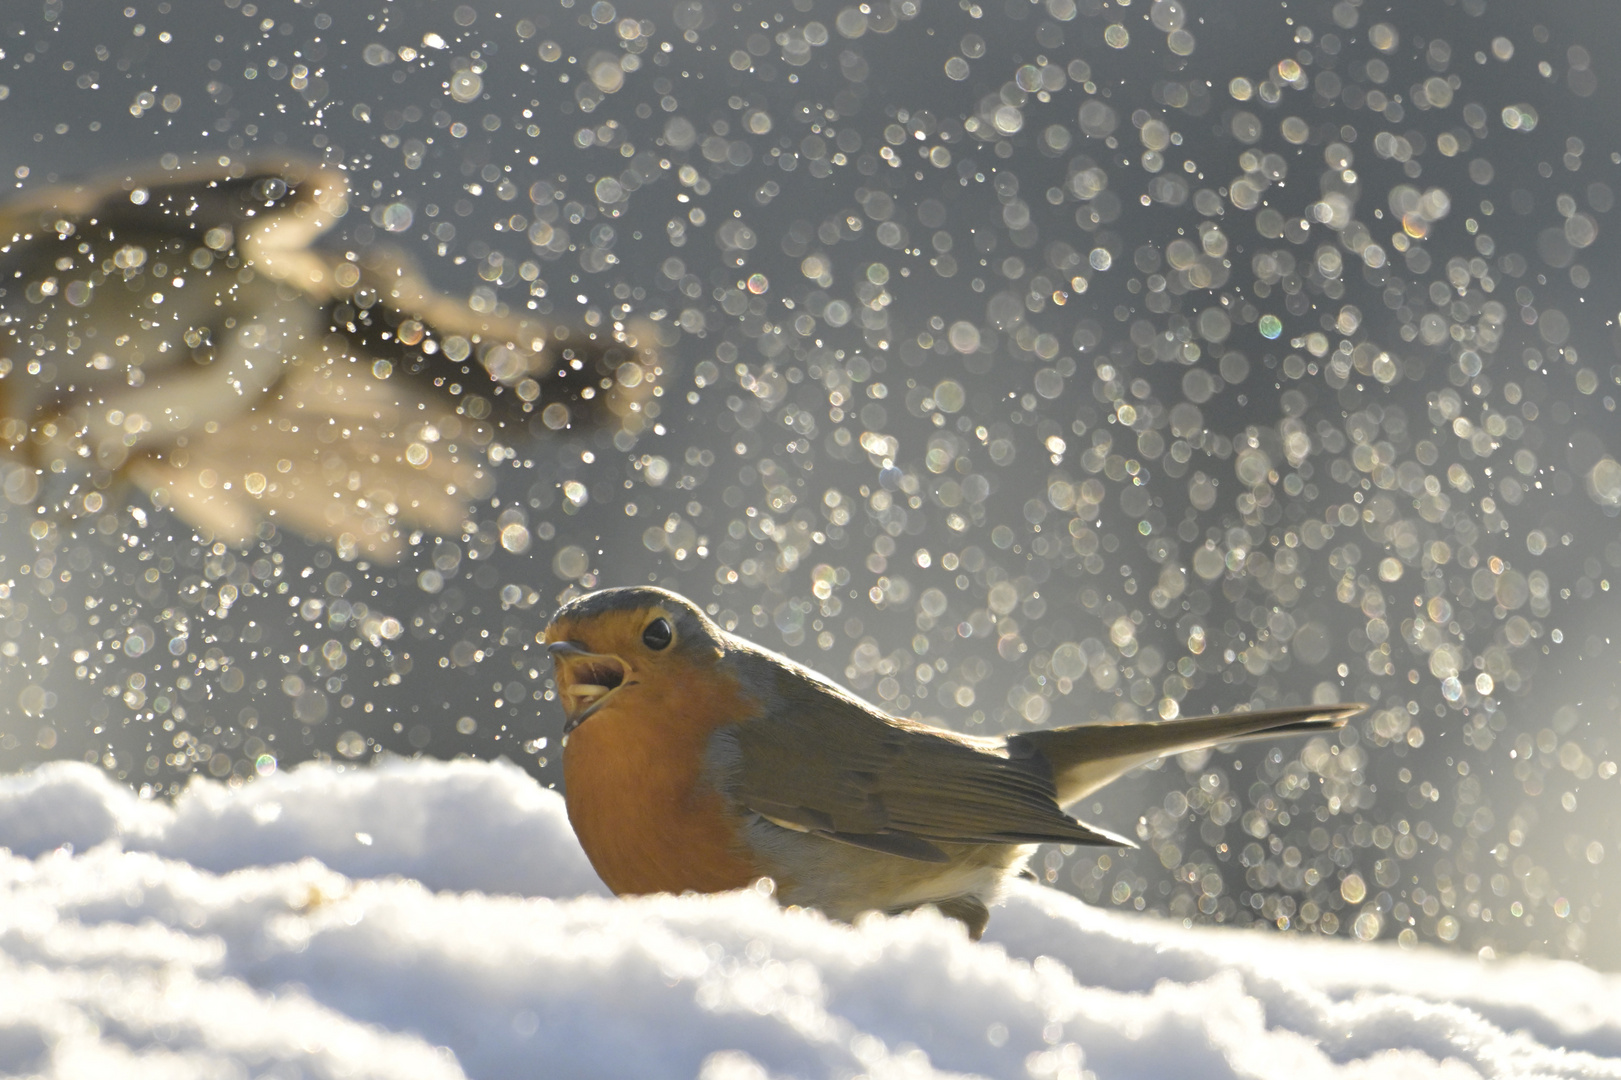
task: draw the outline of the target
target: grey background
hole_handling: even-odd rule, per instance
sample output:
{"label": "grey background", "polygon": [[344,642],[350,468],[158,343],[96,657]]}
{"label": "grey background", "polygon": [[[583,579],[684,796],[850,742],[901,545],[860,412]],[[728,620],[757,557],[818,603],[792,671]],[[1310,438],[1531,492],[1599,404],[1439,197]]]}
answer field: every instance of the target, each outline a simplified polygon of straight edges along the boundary
{"label": "grey background", "polygon": [[[13,6],[1,19],[0,173],[20,192],[116,169],[299,152],[346,165],[358,194],[332,245],[406,244],[441,288],[463,296],[492,278],[501,299],[562,318],[654,316],[671,332],[661,434],[502,432],[519,451],[473,536],[425,540],[398,566],[359,566],[282,532],[228,558],[263,587],[216,620],[199,614],[200,586],[228,571],[172,516],[30,538],[33,507],[1,509],[0,759],[9,770],[58,756],[88,759],[155,796],[200,772],[246,780],[261,762],[398,753],[507,755],[553,784],[560,722],[534,638],[564,589],[655,580],[711,605],[719,618],[895,707],[972,732],[1153,713],[1171,695],[1184,715],[1249,703],[1369,699],[1378,709],[1301,763],[1298,743],[1183,760],[1122,782],[1081,814],[1144,839],[1140,852],[1046,851],[1036,864],[1058,888],[1172,917],[1421,941],[1621,963],[1621,923],[1609,900],[1621,830],[1615,786],[1617,517],[1586,490],[1593,463],[1617,453],[1613,191],[1619,184],[1612,21],[1602,4],[1200,4],[1049,4],[878,6],[861,35],[827,3],[728,5],[195,3]],[[1338,140],[1354,154],[1355,212],[1392,261],[1368,270],[1320,223],[1301,244],[1262,234],[1260,209],[1296,219],[1339,183],[1324,154]],[[1391,189],[1446,190],[1452,206],[1410,258],[1392,250]],[[1302,370],[1315,331],[1395,356],[1397,381]],[[1170,248],[1212,221],[1227,239],[1212,287],[1178,285]],[[1412,618],[1442,597],[1463,683],[1450,702]],[[1507,317],[1477,371],[1451,338],[1425,345],[1424,317],[1472,328],[1493,298]],[[331,573],[350,579],[345,599],[401,620],[401,637],[375,644],[332,622]],[[1276,155],[1288,171],[1251,212],[1227,197],[1244,151]],[[1492,292],[1447,289],[1447,263],[1482,253],[1466,221],[1491,238]],[[1231,97],[1234,77],[1260,82],[1292,57],[1306,80],[1274,106]],[[1476,445],[1440,403],[1449,391],[1481,427],[1485,404],[1515,430]],[[134,661],[106,645],[139,625],[168,642],[184,617],[187,640]],[[1205,542],[1266,557],[1206,580],[1194,570]],[[1017,90],[1016,72],[1044,60],[1067,75],[1045,101]],[[1546,606],[1496,588],[1491,559],[1510,574],[1547,576]],[[591,66],[635,52],[640,64],[613,94],[592,90]],[[1348,503],[1376,517],[1305,543],[1307,524]],[[1249,437],[1280,475],[1261,492],[1238,478]],[[499,544],[499,512],[519,508],[534,540],[520,555]],[[981,140],[962,121],[1016,107],[1020,130]],[[1141,164],[1150,120],[1178,134],[1157,174]],[[1081,517],[1053,484],[1102,483],[1103,501]],[[1258,254],[1291,251],[1297,271],[1258,289]],[[1572,212],[1598,224],[1591,247],[1560,246]],[[1082,123],[1088,100],[1113,110],[1112,146]],[[1305,470],[1285,460],[1289,419],[1312,440]],[[1459,80],[1446,106],[1417,107],[1426,79]],[[1501,110],[1524,102],[1538,112],[1535,131],[1508,131]],[[964,388],[963,407],[935,423],[942,380]],[[452,74],[482,67],[476,100],[454,99]],[[1342,252],[1340,283],[1311,268],[1324,245]],[[948,343],[955,322],[975,325],[980,347],[965,354]],[[1450,503],[1432,522],[1422,510],[1426,474]],[[1084,201],[1070,178],[1090,167],[1108,186]],[[412,229],[386,235],[382,209],[409,206]],[[534,248],[524,230],[549,216],[555,250]],[[1161,607],[1152,596],[1181,567],[1187,586]],[[597,200],[604,176],[633,191],[612,205]],[[1400,33],[1389,53],[1369,44],[1376,23]],[[1332,330],[1345,304],[1362,314],[1348,336]],[[341,670],[320,661],[326,641],[344,647]],[[1258,142],[1244,143],[1242,110],[1260,119]],[[1454,463],[1472,474],[1470,493],[1446,481]],[[1470,147],[1447,157],[1438,140],[1463,133]],[[809,256],[822,257],[830,283],[806,278]],[[1260,315],[1282,319],[1281,338],[1260,335]],[[1288,116],[1305,121],[1300,145],[1281,133]],[[918,153],[942,145],[952,161],[937,168]],[[1125,49],[1104,42],[1110,23],[1129,31]],[[1404,107],[1372,112],[1375,89]],[[1510,643],[1515,614],[1536,636]],[[544,297],[518,272],[534,261]]]}

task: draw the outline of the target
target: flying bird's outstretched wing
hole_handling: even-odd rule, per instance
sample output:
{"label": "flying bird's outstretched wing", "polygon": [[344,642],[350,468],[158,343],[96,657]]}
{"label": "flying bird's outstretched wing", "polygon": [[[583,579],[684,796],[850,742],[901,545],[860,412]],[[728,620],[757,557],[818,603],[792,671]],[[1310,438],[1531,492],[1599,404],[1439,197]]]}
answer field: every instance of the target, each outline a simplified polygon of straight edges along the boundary
{"label": "flying bird's outstretched wing", "polygon": [[43,476],[66,476],[74,508],[95,509],[107,488],[130,482],[204,532],[233,543],[246,542],[266,518],[345,549],[384,559],[398,557],[402,529],[457,530],[489,485],[486,462],[499,425],[535,415],[549,428],[606,422],[637,429],[660,372],[654,326],[640,323],[594,336],[514,314],[487,295],[463,302],[432,289],[404,255],[377,247],[357,253],[324,252],[314,244],[350,207],[347,180],[337,169],[305,161],[128,176],[44,191],[0,208],[0,426],[0,491],[14,503],[34,501]]}

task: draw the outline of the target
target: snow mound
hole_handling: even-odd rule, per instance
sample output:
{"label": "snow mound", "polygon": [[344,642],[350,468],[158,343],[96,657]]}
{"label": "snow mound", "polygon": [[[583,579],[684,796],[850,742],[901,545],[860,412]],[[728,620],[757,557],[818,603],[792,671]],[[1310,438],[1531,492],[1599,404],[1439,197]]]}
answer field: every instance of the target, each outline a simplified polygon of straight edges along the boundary
{"label": "snow mound", "polygon": [[1488,964],[1443,953],[1181,927],[1089,908],[1051,889],[1018,886],[979,945],[932,912],[844,927],[754,893],[617,900],[606,897],[570,833],[560,798],[507,763],[388,761],[366,771],[311,764],[237,790],[198,780],[172,806],[142,801],[89,766],[62,762],[0,780],[0,905],[0,1074],[63,1077],[367,1077],[920,1078],[961,1076],[1059,1078],[1621,1077],[1621,980],[1566,963],[1522,959]]}

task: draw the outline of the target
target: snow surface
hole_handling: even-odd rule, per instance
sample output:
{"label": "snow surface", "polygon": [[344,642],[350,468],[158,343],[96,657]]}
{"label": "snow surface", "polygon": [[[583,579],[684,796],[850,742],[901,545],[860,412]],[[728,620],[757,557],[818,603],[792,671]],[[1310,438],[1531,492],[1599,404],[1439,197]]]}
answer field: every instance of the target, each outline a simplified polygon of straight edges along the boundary
{"label": "snow surface", "polygon": [[90,766],[56,762],[0,783],[0,881],[0,1074],[62,1077],[271,1078],[615,1077],[744,1080],[790,1077],[1280,1077],[1621,1077],[1621,980],[1568,963],[1524,959],[1485,963],[1451,954],[1181,926],[1088,907],[1054,890],[1021,884],[994,914],[985,944],[931,913],[837,926],[810,912],[785,912],[759,893],[618,900],[606,896],[569,831],[561,799],[510,764],[389,760],[364,771],[312,763],[235,790],[199,779],[172,805],[143,801]]}

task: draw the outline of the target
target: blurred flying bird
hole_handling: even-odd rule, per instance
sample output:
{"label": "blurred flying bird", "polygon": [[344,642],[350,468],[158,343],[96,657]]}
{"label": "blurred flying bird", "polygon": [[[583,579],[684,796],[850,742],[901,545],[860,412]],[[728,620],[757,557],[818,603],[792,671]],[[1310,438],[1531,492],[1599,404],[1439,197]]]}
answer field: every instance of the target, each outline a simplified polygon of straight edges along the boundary
{"label": "blurred flying bird", "polygon": [[932,904],[980,937],[1005,880],[1018,873],[1039,842],[1135,846],[1122,837],[1077,820],[1062,811],[1141,764],[1217,744],[1332,731],[1366,706],[1358,704],[1305,706],[1141,723],[1102,723],[978,738],[889,715],[815,672],[721,629],[688,599],[658,588],[635,587],[597,591],[571,600],[558,611],[544,634],[566,718],[563,756],[566,805],[571,822],[598,875],[618,894],[731,890],[769,876],[781,903],[817,907],[836,919],[850,920],[867,910],[894,913]]}
{"label": "blurred flying bird", "polygon": [[113,177],[41,191],[0,208],[0,493],[16,504],[34,503],[53,484],[71,513],[96,512],[123,483],[133,485],[201,531],[237,546],[252,538],[265,518],[353,555],[397,559],[408,531],[458,532],[474,500],[488,494],[490,450],[501,426],[532,414],[551,429],[606,423],[639,432],[661,373],[653,328],[645,322],[587,333],[512,313],[486,290],[463,302],[432,289],[402,253],[382,248],[337,253],[314,245],[351,207],[347,180],[336,168],[311,162],[283,161]]}

